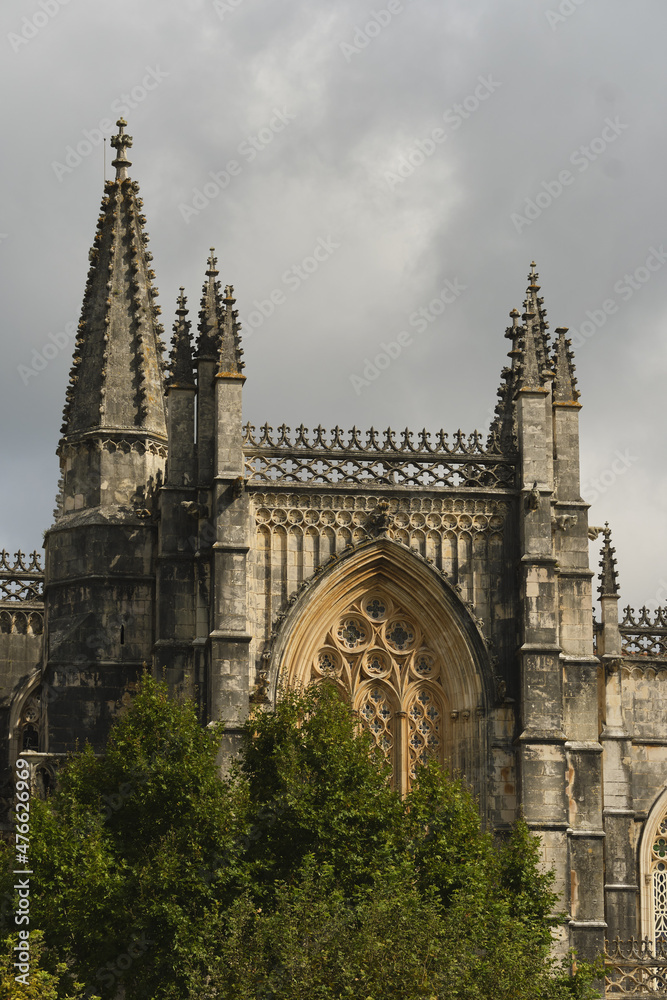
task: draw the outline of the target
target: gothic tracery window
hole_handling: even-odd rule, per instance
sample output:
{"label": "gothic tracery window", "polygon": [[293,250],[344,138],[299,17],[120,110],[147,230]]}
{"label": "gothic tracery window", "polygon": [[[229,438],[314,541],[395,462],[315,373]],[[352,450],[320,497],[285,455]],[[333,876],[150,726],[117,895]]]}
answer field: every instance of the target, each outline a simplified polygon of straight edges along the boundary
{"label": "gothic tracery window", "polygon": [[655,942],[667,942],[667,813],[660,823],[653,839],[651,854],[651,888],[653,900],[653,917]]}
{"label": "gothic tracery window", "polygon": [[312,681],[327,678],[335,680],[392,768],[394,785],[401,791],[406,791],[415,776],[418,766],[432,757],[444,764],[446,739],[445,722],[447,718],[445,693],[441,686],[439,658],[416,621],[382,591],[374,590],[352,605],[338,617],[323,639],[313,659],[310,677]]}

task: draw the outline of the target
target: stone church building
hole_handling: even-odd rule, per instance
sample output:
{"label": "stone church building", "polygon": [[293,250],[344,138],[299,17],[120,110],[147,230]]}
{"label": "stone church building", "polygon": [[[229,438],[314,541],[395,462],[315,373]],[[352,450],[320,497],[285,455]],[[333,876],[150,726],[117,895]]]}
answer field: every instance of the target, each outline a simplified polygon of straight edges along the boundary
{"label": "stone church building", "polygon": [[[59,449],[62,476],[54,522],[46,533],[45,557],[2,554],[0,568],[0,736],[6,771],[20,753],[32,755],[36,783],[47,792],[62,756],[87,740],[100,751],[114,717],[128,700],[144,664],[196,701],[202,723],[225,720],[225,753],[231,754],[251,705],[270,708],[282,688],[333,677],[392,765],[395,787],[404,792],[427,754],[463,774],[474,790],[485,825],[501,832],[522,812],[555,870],[563,908],[569,915],[564,938],[585,957],[601,951],[605,938],[667,937],[667,610],[619,613],[619,589],[610,529],[590,526],[579,483],[579,400],[572,355],[564,327],[550,336],[537,275],[532,265],[523,311],[510,313],[508,366],[502,371],[496,415],[488,434],[258,427],[242,422],[244,368],[233,288],[221,286],[214,254],[208,260],[198,321],[191,324],[183,290],[178,297],[171,352],[165,365],[139,185],[128,177],[130,140],[121,121],[114,139],[116,179],[106,183],[86,284]],[[602,540],[601,573],[590,568],[589,546]],[[601,622],[592,619],[595,588],[601,598]]]}

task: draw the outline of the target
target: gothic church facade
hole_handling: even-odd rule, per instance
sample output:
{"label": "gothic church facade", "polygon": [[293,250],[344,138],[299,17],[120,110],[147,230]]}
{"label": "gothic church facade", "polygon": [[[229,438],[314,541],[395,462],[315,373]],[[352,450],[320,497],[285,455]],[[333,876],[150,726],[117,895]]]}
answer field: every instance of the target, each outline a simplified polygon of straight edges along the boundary
{"label": "gothic church facade", "polygon": [[[569,918],[564,940],[586,957],[600,952],[605,938],[667,935],[667,611],[619,614],[619,590],[609,528],[590,528],[579,485],[579,394],[565,328],[550,335],[533,265],[522,313],[511,312],[509,364],[503,371],[496,416],[487,435],[261,427],[242,423],[244,369],[233,289],[220,286],[215,255],[209,256],[194,343],[183,289],[178,298],[170,358],[166,367],[138,186],[130,177],[124,121],[114,139],[116,178],[106,183],[84,298],[59,448],[62,476],[55,520],[45,536],[45,561],[2,553],[0,569],[0,730],[6,775],[19,754],[30,754],[38,787],[53,785],[59,759],[87,740],[100,752],[113,719],[129,698],[144,665],[196,701],[202,724],[224,719],[226,756],[237,747],[240,728],[253,706],[270,710],[281,689],[332,677],[392,765],[395,787],[406,791],[421,760],[430,755],[466,776],[488,828],[503,831],[521,814],[540,837]],[[600,578],[589,567],[589,539],[602,535]],[[601,623],[593,622],[593,587],[601,593]]]}

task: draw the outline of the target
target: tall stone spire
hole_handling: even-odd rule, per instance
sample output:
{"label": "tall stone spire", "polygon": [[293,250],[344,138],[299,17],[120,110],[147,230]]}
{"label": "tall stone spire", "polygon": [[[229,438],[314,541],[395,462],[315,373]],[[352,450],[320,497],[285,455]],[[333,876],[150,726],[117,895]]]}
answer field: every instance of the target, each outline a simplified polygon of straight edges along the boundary
{"label": "tall stone spire", "polygon": [[[96,751],[102,753],[121,692],[130,690],[148,664],[154,665],[156,606],[155,564],[158,551],[158,514],[168,443],[161,339],[147,243],[137,184],[128,178],[130,137],[125,134],[125,120],[118,120],[119,133],[113,137],[115,178],[106,184],[90,263],[64,416],[63,435],[58,450],[63,480],[62,500],[54,524],[46,534],[45,619],[49,639],[44,674],[45,681],[59,689],[59,696],[49,704],[46,723],[49,751],[60,755],[88,741]],[[194,450],[192,429],[189,452]]]}
{"label": "tall stone spire", "polygon": [[580,394],[576,388],[577,380],[574,375],[575,369],[573,353],[570,349],[571,341],[566,338],[567,328],[556,328],[557,338],[553,358],[553,365],[555,374],[553,394],[556,402],[576,402]]}
{"label": "tall stone spire", "polygon": [[220,282],[216,279],[219,273],[217,269],[217,260],[214,249],[211,248],[206,274],[206,278],[202,290],[201,308],[199,314],[199,332],[197,343],[196,354],[199,359],[208,358],[218,359],[221,350],[224,324],[224,320],[220,289]]}
{"label": "tall stone spire", "polygon": [[189,311],[186,306],[187,300],[182,286],[177,300],[176,319],[173,328],[172,348],[170,354],[170,360],[168,386],[193,387],[195,383],[193,365],[191,334],[191,322],[186,318]]}
{"label": "tall stone spire", "polygon": [[152,284],[154,274],[148,265],[153,256],[146,250],[148,238],[143,229],[145,222],[137,183],[129,180],[126,151],[133,141],[124,132],[126,122],[121,118],[117,123],[120,132],[110,140],[118,153],[112,164],[116,167],[116,179],[106,183],[94,244],[89,254],[90,266],[84,297],[65,408],[62,432],[68,442],[91,434],[121,431],[130,436],[149,436],[166,441],[166,426],[161,333],[163,329],[157,318],[160,310],[154,301],[157,291]]}
{"label": "tall stone spire", "polygon": [[238,311],[233,308],[236,301],[233,295],[233,286],[229,285],[225,287],[224,308],[224,329],[219,361],[219,373],[240,375],[246,364],[241,360],[244,352],[241,346],[240,330],[242,325],[238,322]]}
{"label": "tall stone spire", "polygon": [[611,543],[611,531],[608,522],[607,522],[603,531],[603,543],[601,551],[599,580],[600,584],[598,590],[600,597],[617,597],[619,593],[619,588],[617,577],[615,550]]}

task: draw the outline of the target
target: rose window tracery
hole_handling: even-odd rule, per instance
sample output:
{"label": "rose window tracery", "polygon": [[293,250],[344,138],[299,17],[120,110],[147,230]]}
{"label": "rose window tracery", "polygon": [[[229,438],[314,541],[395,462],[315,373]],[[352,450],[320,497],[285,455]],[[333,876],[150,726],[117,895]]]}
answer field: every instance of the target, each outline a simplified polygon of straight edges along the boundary
{"label": "rose window tracery", "polygon": [[367,635],[363,625],[358,619],[352,618],[348,618],[342,621],[337,631],[337,636],[340,642],[348,649],[353,649],[365,643]]}
{"label": "rose window tracery", "polygon": [[432,757],[444,764],[447,737],[445,722],[449,723],[450,714],[444,689],[439,655],[417,620],[385,593],[374,590],[361,598],[339,615],[322,639],[312,664],[310,680],[334,679],[356,712],[378,748],[392,767],[394,784],[400,791],[406,791],[419,766]]}

